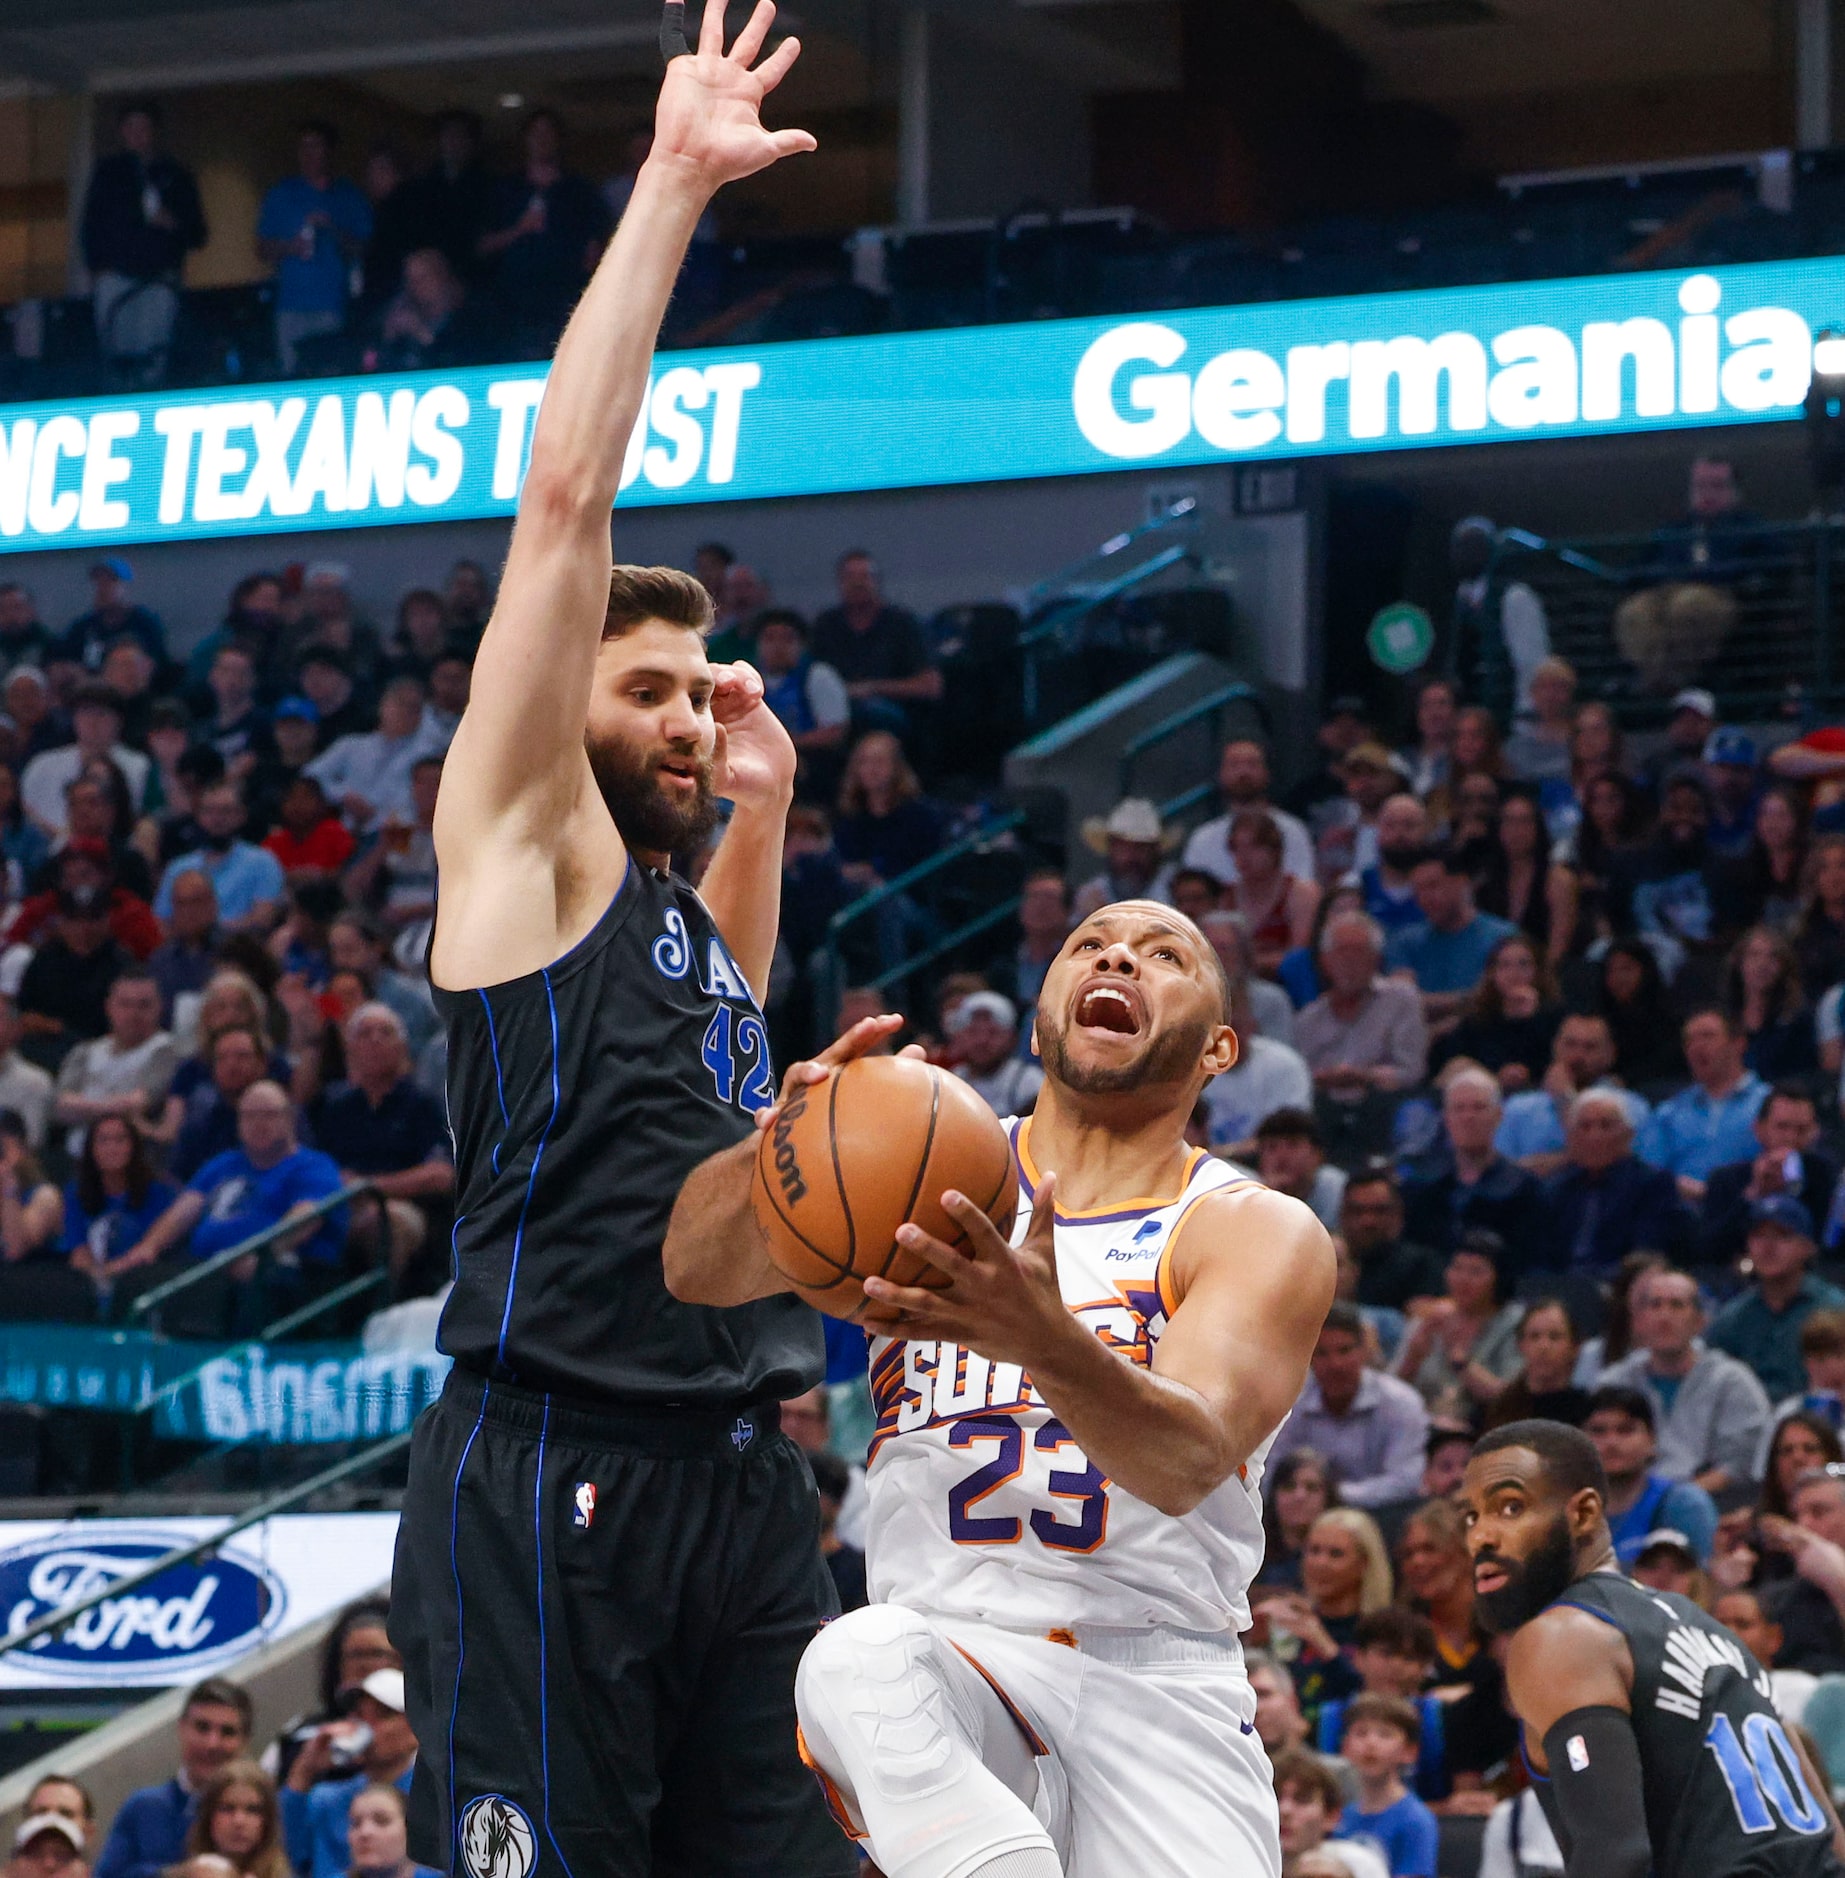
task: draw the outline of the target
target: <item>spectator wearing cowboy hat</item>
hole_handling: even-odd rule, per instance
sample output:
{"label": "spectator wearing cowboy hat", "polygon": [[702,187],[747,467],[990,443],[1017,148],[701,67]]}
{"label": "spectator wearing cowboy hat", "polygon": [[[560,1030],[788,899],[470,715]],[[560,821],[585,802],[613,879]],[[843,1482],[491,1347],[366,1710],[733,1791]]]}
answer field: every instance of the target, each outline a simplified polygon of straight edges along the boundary
{"label": "spectator wearing cowboy hat", "polygon": [[1106,867],[1077,890],[1072,919],[1079,922],[1102,906],[1125,899],[1151,899],[1170,903],[1170,868],[1167,860],[1178,845],[1178,835],[1165,828],[1154,804],[1143,797],[1122,798],[1107,817],[1086,819],[1081,832],[1086,846],[1105,858]]}
{"label": "spectator wearing cowboy hat", "polygon": [[1377,863],[1380,839],[1378,821],[1383,806],[1403,789],[1404,779],[1391,753],[1379,740],[1367,739],[1349,748],[1337,766],[1343,790],[1342,799],[1325,807],[1315,819],[1318,864],[1322,878],[1335,879],[1373,867]]}

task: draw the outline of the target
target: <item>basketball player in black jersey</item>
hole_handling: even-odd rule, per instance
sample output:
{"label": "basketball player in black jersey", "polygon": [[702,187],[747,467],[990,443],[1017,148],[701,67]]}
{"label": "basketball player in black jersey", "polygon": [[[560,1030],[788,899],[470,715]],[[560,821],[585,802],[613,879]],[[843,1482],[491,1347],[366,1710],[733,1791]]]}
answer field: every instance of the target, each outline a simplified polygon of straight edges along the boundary
{"label": "basketball player in black jersey", "polygon": [[[821,1378],[820,1320],[785,1296],[726,1310],[679,1304],[662,1280],[661,1242],[681,1181],[704,1157],[746,1135],[774,1088],[760,1008],[777,929],[782,833],[795,757],[750,668],[708,664],[704,590],[670,569],[611,568],[611,517],[659,323],[693,231],[717,187],[814,145],[805,132],[764,130],[758,110],[799,52],[792,38],[757,64],[775,9],[763,1],[725,54],[723,0],[710,0],[695,53],[672,57],[659,99],[655,142],[612,242],[561,340],[538,421],[498,603],[480,646],[471,700],[449,754],[433,826],[442,882],[429,968],[450,1037],[449,1098],[458,1172],[453,1286],[439,1336],[456,1363],[442,1400],[418,1428],[396,1557],[391,1620],[420,1749],[411,1804],[416,1859],[476,1878],[833,1878],[853,1867],[795,1750],[794,1673],[803,1648],[835,1605],[818,1548],[817,1495],[774,1405]],[[720,796],[735,808],[700,895],[668,869],[712,830]]]}
{"label": "basketball player in black jersey", "polygon": [[1776,1715],[1765,1673],[1737,1638],[1684,1597],[1645,1589],[1620,1573],[1604,1511],[1607,1488],[1597,1451],[1582,1432],[1555,1422],[1530,1419],[1504,1426],[1476,1443],[1463,1483],[1479,1617],[1488,1630],[1511,1637],[1504,1666],[1511,1702],[1524,1727],[1525,1753],[1572,1878],[1837,1878],[1845,1844],[1826,1786]]}

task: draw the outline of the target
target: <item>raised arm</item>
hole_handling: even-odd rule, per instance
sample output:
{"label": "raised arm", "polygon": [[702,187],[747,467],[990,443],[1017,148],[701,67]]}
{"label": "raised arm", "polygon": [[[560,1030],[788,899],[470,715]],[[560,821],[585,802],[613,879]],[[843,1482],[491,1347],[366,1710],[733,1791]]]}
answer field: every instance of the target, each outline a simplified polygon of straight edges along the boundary
{"label": "raised arm", "polygon": [[1285,1196],[1257,1189],[1209,1195],[1188,1213],[1169,1256],[1174,1307],[1149,1369],[1125,1360],[1075,1319],[1060,1295],[1053,1246],[1054,1176],[1047,1174],[1036,1191],[1031,1227],[1015,1249],[964,1195],[945,1196],[945,1206],[970,1236],[971,1258],[906,1225],[898,1238],[952,1277],[946,1290],[931,1291],[867,1279],[866,1327],[906,1337],[950,1339],[997,1362],[1021,1362],[1045,1401],[1095,1466],[1122,1488],[1171,1516],[1189,1512],[1242,1466],[1294,1405],[1333,1292],[1336,1269],[1330,1238],[1307,1207]]}
{"label": "raised arm", "polygon": [[[799,54],[791,38],[752,71],[775,12],[762,0],[727,55],[723,48],[723,0],[707,0],[697,52],[671,60],[657,105],[654,147],[636,180],[630,206],[562,337],[540,409],[498,603],[480,646],[471,699],[450,751],[433,826],[448,913],[436,942],[444,977],[466,975],[474,949],[457,931],[491,952],[499,977],[549,962],[576,909],[568,896],[613,888],[622,855],[584,751],[584,733],[611,572],[610,520],[628,444],[646,393],[654,339],[694,229],[717,188],[815,144],[804,131],[765,131],[758,110]],[[578,880],[591,853],[610,880]]]}

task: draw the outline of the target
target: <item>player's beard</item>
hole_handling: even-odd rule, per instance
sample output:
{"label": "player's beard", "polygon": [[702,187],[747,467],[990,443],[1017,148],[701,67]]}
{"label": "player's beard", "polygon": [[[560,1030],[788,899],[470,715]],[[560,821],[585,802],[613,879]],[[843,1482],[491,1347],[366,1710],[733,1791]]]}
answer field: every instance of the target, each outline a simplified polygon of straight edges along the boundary
{"label": "player's beard", "polygon": [[1104,1095],[1129,1092],[1165,1084],[1183,1084],[1197,1069],[1213,1026],[1203,1020],[1183,1022],[1148,1037],[1139,1055],[1129,1062],[1109,1065],[1083,1065],[1070,1062],[1064,1018],[1040,1006],[1037,1021],[1038,1050],[1047,1077],[1078,1095]]}
{"label": "player's beard", "polygon": [[1495,1551],[1490,1557],[1506,1574],[1506,1583],[1494,1593],[1476,1592],[1475,1610],[1484,1628],[1494,1634],[1507,1634],[1518,1629],[1563,1594],[1576,1577],[1573,1543],[1565,1515],[1559,1512],[1551,1528],[1521,1563]]}
{"label": "player's beard", "polygon": [[642,853],[688,854],[700,848],[719,820],[713,757],[697,757],[696,789],[690,799],[679,803],[666,795],[657,767],[662,752],[656,748],[642,752],[614,738],[600,743],[586,739],[586,749],[600,792],[623,841],[630,851]]}

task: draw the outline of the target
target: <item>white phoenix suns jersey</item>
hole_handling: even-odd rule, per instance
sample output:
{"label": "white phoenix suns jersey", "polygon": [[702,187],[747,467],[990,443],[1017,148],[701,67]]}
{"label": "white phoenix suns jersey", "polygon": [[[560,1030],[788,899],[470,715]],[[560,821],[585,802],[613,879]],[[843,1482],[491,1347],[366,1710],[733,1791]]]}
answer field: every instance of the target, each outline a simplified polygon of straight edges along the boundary
{"label": "white phoenix suns jersey", "polygon": [[[1273,1429],[1244,1466],[1187,1515],[1167,1516],[1104,1478],[1049,1410],[1019,1365],[998,1363],[949,1342],[877,1338],[869,1362],[877,1421],[868,1463],[868,1574],[871,1597],[925,1612],[1008,1627],[1054,1629],[1082,1624],[1237,1632],[1248,1626],[1247,1590],[1264,1557],[1259,1484]],[[1057,1214],[1054,1240],[1061,1293],[1070,1310],[1124,1360],[1147,1367],[1173,1308],[1169,1252],[1188,1213],[1207,1193],[1255,1183],[1200,1151],[1193,1153],[1178,1193],[1089,1213]],[[1036,1181],[1027,1123],[1007,1122],[1021,1182],[1016,1244],[1029,1225]]]}

